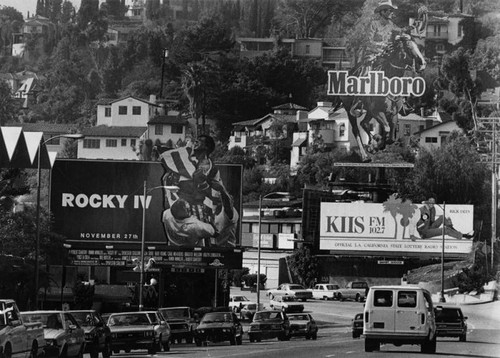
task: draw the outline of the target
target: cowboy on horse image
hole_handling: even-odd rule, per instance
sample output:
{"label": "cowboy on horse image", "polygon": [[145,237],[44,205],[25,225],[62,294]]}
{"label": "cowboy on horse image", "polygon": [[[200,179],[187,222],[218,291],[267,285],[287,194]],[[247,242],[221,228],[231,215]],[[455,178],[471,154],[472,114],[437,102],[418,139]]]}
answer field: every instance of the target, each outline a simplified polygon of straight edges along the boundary
{"label": "cowboy on horse image", "polygon": [[[368,37],[368,43],[361,48],[360,60],[350,72],[350,76],[356,76],[364,79],[375,71],[384,71],[384,77],[391,79],[405,78],[410,72],[415,73],[425,70],[426,62],[413,38],[420,37],[424,34],[427,22],[427,7],[419,7],[417,19],[408,27],[402,28],[393,23],[394,12],[398,8],[389,0],[380,3],[374,10],[375,18],[369,26]],[[338,95],[347,112],[353,133],[358,145],[362,161],[370,161],[368,153],[372,153],[384,149],[386,144],[394,143],[395,138],[395,131],[398,113],[404,115],[409,114],[411,110],[405,103],[404,95],[397,96],[390,94],[382,96],[365,93],[346,95],[327,92],[332,95]],[[359,127],[363,129],[368,136],[369,141],[366,147],[361,139]],[[372,134],[371,119],[375,119],[379,126],[379,133]],[[364,116],[358,126],[357,118]]]}

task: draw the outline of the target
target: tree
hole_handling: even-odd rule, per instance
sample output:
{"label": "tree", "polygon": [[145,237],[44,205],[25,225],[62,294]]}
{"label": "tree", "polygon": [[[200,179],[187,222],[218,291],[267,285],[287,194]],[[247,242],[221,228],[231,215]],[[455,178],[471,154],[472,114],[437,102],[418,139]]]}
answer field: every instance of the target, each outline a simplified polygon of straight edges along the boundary
{"label": "tree", "polygon": [[463,130],[478,129],[476,103],[477,105],[477,99],[482,91],[480,83],[472,79],[470,72],[470,53],[463,48],[460,48],[451,54],[443,56],[440,72],[439,84],[442,88],[447,89],[456,96],[459,112],[454,114],[454,119]]}
{"label": "tree", "polygon": [[496,81],[500,81],[500,68],[499,64],[500,52],[500,34],[489,37],[485,39],[479,40],[475,49],[474,53],[471,58],[471,67],[476,69],[485,71],[489,73]]}
{"label": "tree", "polygon": [[311,287],[315,282],[318,276],[318,261],[316,257],[312,254],[309,246],[303,245],[303,246],[295,250],[293,254],[287,257],[288,266],[292,272],[298,279],[300,284],[304,285],[306,287]]}
{"label": "tree", "polygon": [[12,96],[11,90],[9,86],[6,82],[1,82],[0,85],[0,126],[8,123],[13,121],[16,117],[17,111],[17,107],[15,102]]}
{"label": "tree", "polygon": [[302,38],[322,37],[325,33],[334,16],[340,17],[347,12],[351,12],[360,7],[363,2],[358,0],[348,2],[341,0],[281,0],[276,11],[275,19],[281,32],[287,36]]}

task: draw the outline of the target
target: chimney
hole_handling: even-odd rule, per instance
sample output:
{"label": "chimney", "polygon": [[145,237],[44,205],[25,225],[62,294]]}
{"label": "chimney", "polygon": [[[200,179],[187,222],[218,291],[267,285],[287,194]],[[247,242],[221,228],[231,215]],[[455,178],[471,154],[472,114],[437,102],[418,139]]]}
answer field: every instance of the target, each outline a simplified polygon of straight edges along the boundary
{"label": "chimney", "polygon": [[152,94],[150,96],[149,102],[154,103],[152,104],[156,104],[157,100],[156,102],[156,95]]}
{"label": "chimney", "polygon": [[424,108],[423,107],[419,108],[421,109],[421,117],[425,117]]}
{"label": "chimney", "polygon": [[307,111],[299,110],[298,110],[296,114],[296,119],[298,123],[300,120],[308,118],[308,113]]}

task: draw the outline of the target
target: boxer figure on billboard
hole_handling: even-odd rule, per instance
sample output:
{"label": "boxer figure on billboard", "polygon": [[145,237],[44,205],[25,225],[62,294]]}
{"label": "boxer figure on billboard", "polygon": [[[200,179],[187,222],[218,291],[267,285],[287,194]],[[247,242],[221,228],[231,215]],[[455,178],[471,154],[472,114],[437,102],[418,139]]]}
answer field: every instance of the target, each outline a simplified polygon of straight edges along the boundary
{"label": "boxer figure on billboard", "polygon": [[201,246],[232,247],[236,246],[236,228],[239,216],[233,205],[232,198],[222,182],[218,168],[209,157],[215,148],[215,142],[213,138],[207,135],[200,135],[195,142],[193,147],[184,147],[164,152],[161,156],[166,171],[162,179],[163,184],[167,187],[175,186],[179,188],[176,192],[165,189],[165,209],[162,218],[168,243],[175,246],[186,247]]}

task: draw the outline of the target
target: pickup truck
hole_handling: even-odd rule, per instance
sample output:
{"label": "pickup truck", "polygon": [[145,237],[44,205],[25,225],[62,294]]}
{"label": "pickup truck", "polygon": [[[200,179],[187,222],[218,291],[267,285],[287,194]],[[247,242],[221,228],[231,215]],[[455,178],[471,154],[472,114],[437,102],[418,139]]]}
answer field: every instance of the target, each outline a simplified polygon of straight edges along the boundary
{"label": "pickup truck", "polygon": [[41,323],[34,323],[24,322],[15,301],[11,299],[0,299],[0,357],[36,357],[40,356],[44,353],[45,343],[43,327]]}
{"label": "pickup truck", "polygon": [[347,299],[351,299],[359,302],[364,301],[368,292],[369,288],[367,282],[361,281],[353,281],[348,283],[344,288],[339,288],[336,295],[336,299],[343,301]]}

